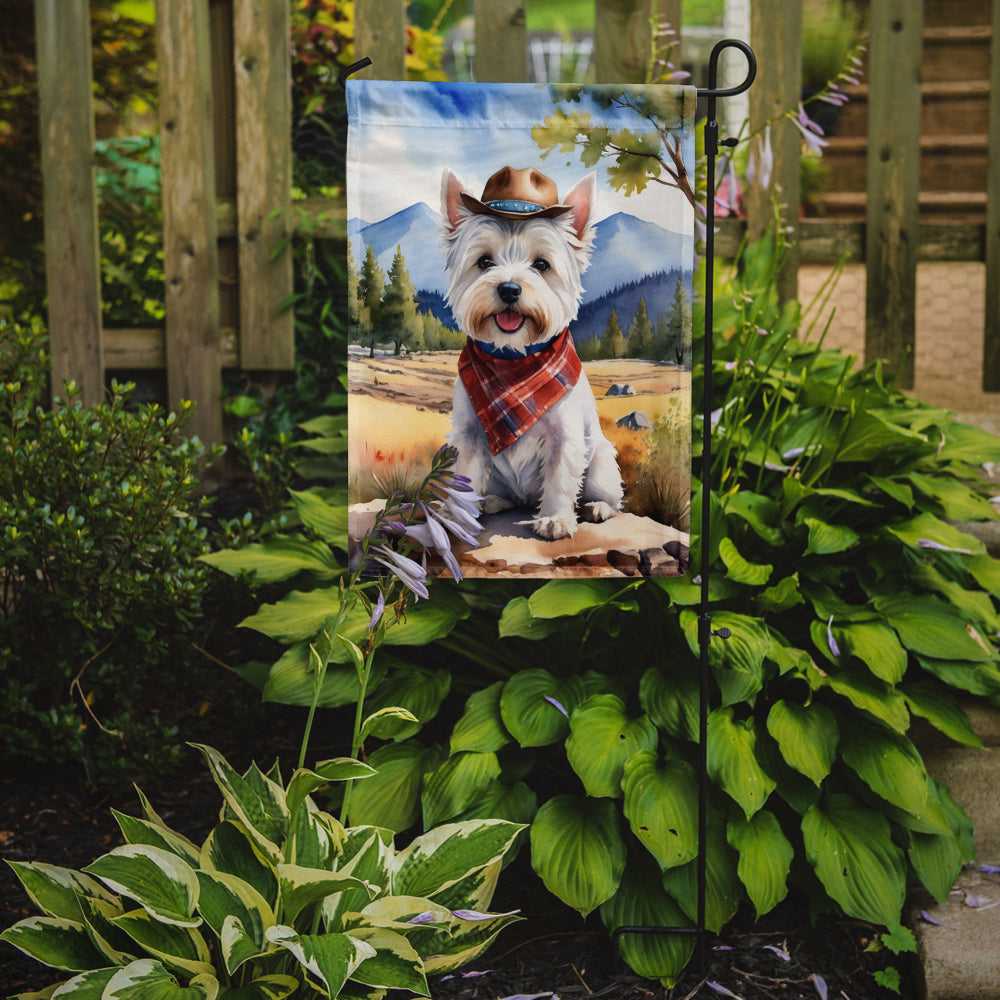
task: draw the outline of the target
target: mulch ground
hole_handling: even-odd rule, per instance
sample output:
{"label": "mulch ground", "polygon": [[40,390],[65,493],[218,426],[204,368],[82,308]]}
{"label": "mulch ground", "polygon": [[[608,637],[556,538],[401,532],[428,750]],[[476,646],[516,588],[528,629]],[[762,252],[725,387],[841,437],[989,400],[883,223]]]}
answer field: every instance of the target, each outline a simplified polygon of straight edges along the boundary
{"label": "mulch ground", "polygon": [[[828,997],[832,1000],[886,1000],[893,995],[876,985],[873,974],[891,964],[903,972],[902,997],[918,995],[903,963],[884,952],[867,950],[873,941],[872,929],[854,921],[825,918],[812,927],[802,901],[788,901],[756,925],[750,914],[740,914],[720,937],[705,940],[705,968],[689,968],[672,990],[634,975],[616,956],[595,915],[585,922],[545,892],[523,855],[502,876],[493,908],[503,911],[520,908],[525,920],[504,931],[489,951],[468,968],[448,978],[431,977],[434,1000],[498,1000],[509,997],[635,1000],[685,1000],[731,996],[754,1000]],[[73,777],[7,775],[0,779],[0,859],[36,860],[78,869],[123,841],[109,809],[140,814],[135,795],[125,791],[109,796],[73,782]],[[192,753],[192,767],[147,793],[165,822],[196,840],[206,835],[218,813],[219,796],[200,758]],[[41,988],[61,978],[6,944],[0,944],[0,996]],[[0,865],[0,927],[8,926],[34,912],[8,866]],[[219,746],[238,764],[240,747],[223,743]]]}

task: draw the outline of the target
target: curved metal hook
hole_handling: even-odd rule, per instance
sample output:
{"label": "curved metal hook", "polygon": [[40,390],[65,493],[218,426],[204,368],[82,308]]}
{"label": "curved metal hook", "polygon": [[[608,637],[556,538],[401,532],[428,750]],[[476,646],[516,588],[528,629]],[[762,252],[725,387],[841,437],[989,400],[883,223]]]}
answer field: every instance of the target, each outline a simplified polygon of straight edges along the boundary
{"label": "curved metal hook", "polygon": [[348,77],[366,67],[373,64],[371,58],[366,56],[361,59],[341,69],[337,77],[337,81],[341,89],[346,89],[346,81]]}
{"label": "curved metal hook", "polygon": [[[714,46],[709,58],[709,88],[699,88],[697,92],[699,97],[703,96],[711,98],[734,96],[742,93],[749,89],[755,79],[757,71],[756,57],[750,45],[740,39],[723,39]],[[736,48],[743,52],[747,60],[748,66],[748,72],[744,81],[739,86],[728,88],[717,89],[718,61],[721,54],[726,48]]]}

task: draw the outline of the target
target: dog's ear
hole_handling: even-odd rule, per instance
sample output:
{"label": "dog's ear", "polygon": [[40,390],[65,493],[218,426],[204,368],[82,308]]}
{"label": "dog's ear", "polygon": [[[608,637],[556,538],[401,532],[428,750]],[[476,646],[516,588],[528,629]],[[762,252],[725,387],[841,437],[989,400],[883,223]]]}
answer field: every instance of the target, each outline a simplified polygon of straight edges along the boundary
{"label": "dog's ear", "polygon": [[461,194],[465,190],[463,182],[453,171],[446,167],[443,172],[441,196],[443,225],[447,232],[454,232],[458,224],[468,213],[461,199]]}
{"label": "dog's ear", "polygon": [[564,202],[572,208],[571,216],[573,228],[578,238],[584,240],[587,232],[597,191],[596,178],[596,173],[592,172],[587,175],[572,188],[565,197]]}

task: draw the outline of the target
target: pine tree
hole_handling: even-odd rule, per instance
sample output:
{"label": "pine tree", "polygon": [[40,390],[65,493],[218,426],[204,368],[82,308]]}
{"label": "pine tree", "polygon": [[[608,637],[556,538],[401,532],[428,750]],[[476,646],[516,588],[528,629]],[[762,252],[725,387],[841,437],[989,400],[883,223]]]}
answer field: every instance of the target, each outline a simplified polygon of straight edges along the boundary
{"label": "pine tree", "polygon": [[370,349],[370,356],[374,356],[375,345],[382,335],[382,302],[385,285],[385,275],[377,261],[372,246],[368,244],[358,283],[359,340],[363,343],[367,343]]}
{"label": "pine tree", "polygon": [[652,325],[649,318],[645,299],[641,298],[638,307],[630,325],[626,339],[626,355],[631,358],[650,358],[653,350],[653,334]]}
{"label": "pine tree", "polygon": [[386,333],[394,341],[394,354],[399,355],[404,345],[409,345],[422,330],[422,321],[418,319],[414,285],[410,278],[400,246],[397,246],[389,272],[388,280],[382,300],[382,326]]}
{"label": "pine tree", "polygon": [[599,355],[600,359],[616,359],[622,357],[625,351],[625,339],[620,327],[616,311],[612,309],[609,319],[602,337]]}
{"label": "pine tree", "polygon": [[690,364],[690,349],[692,316],[690,304],[681,279],[679,277],[667,319],[666,343],[658,346],[658,356],[660,360],[673,361],[679,365]]}

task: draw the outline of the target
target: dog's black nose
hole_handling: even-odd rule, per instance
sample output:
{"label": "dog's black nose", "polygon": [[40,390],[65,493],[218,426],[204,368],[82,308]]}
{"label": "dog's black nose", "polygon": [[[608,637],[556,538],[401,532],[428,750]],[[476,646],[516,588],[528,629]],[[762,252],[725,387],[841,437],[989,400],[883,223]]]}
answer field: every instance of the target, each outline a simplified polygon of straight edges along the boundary
{"label": "dog's black nose", "polygon": [[502,301],[508,305],[513,305],[520,296],[522,289],[520,285],[515,282],[508,281],[499,284],[497,287],[497,292]]}

